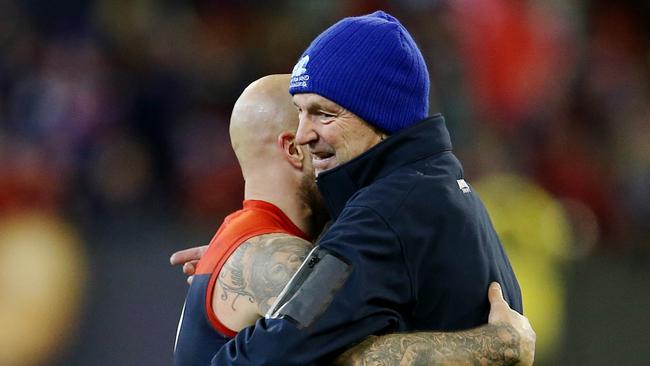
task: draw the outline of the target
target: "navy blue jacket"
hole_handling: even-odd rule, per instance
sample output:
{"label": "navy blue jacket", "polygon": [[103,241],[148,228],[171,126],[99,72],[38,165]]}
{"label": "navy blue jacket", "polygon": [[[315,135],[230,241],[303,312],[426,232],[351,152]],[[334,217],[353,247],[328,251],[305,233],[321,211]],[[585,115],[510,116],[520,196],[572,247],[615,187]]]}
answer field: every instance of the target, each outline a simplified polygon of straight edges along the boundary
{"label": "navy blue jacket", "polygon": [[498,281],[502,286],[506,300],[514,310],[522,311],[520,288],[483,204],[470,186],[464,182],[461,164],[451,152],[451,142],[442,116],[436,115],[393,135],[356,158],[318,176],[318,185],[326,201],[334,222],[287,287],[275,310],[226,344],[213,359],[212,365],[307,365],[326,360],[369,335],[401,331],[428,330],[457,330],[486,324],[489,310],[487,290],[490,281]]}

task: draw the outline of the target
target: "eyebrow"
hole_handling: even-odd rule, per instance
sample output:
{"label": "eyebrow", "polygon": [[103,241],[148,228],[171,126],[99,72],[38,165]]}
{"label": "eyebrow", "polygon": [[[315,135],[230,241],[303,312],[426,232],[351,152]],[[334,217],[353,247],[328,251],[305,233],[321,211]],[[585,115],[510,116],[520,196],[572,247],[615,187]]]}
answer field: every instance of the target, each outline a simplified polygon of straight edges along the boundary
{"label": "eyebrow", "polygon": [[[325,108],[322,104],[317,102],[309,101],[303,108],[302,106],[303,109],[307,110],[311,110]],[[293,103],[296,108],[301,108],[301,107],[297,105],[294,100],[294,102]]]}
{"label": "eyebrow", "polygon": [[[303,109],[308,110],[318,110],[322,109],[324,110],[333,111],[337,109],[335,104],[330,105],[329,103],[327,104],[322,103],[318,101],[308,101],[304,107],[302,107]],[[296,108],[301,108],[301,107],[297,105],[295,101],[292,100],[292,102]]]}

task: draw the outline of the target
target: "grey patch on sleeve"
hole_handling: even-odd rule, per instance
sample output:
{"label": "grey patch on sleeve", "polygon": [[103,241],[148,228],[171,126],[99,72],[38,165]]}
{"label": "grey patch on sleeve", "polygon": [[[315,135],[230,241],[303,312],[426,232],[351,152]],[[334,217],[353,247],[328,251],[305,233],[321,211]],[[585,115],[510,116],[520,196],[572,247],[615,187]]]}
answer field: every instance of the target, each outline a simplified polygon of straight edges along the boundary
{"label": "grey patch on sleeve", "polygon": [[299,269],[294,275],[267,313],[265,317],[269,319],[285,319],[294,323],[300,329],[308,327],[326,310],[351,273],[352,265],[345,259],[333,252],[316,246],[307,257]]}

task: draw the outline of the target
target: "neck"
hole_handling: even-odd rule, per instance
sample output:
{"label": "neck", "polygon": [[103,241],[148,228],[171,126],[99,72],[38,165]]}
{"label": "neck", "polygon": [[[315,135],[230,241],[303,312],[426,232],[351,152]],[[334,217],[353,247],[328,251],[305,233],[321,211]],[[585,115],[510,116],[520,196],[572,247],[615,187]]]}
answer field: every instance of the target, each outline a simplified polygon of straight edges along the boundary
{"label": "neck", "polygon": [[311,210],[300,198],[296,193],[300,187],[294,176],[277,170],[271,172],[267,170],[266,172],[262,172],[258,171],[254,174],[249,174],[245,179],[245,186],[244,199],[249,200],[262,200],[273,204],[282,210],[294,224],[310,237],[313,237],[312,229],[310,221],[312,215]]}

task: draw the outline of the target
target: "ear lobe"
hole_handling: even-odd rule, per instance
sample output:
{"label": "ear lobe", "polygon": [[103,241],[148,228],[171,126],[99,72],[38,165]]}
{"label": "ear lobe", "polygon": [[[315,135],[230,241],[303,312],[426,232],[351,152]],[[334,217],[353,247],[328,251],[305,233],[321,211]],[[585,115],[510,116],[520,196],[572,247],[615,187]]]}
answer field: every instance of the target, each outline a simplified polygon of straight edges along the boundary
{"label": "ear lobe", "polygon": [[297,169],[302,169],[304,156],[303,152],[296,142],[295,138],[295,134],[288,132],[284,132],[278,136],[278,145],[282,151],[285,158],[289,163]]}

